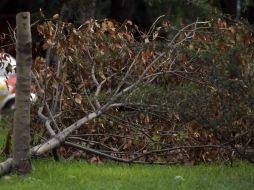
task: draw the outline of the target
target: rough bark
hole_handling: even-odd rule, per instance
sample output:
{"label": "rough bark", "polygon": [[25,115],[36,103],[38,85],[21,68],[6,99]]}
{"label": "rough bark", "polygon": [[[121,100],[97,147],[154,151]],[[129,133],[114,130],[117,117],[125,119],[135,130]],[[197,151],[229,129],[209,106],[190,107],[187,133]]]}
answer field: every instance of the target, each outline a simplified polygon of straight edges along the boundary
{"label": "rough bark", "polygon": [[22,12],[17,14],[16,18],[17,28],[16,56],[17,62],[17,83],[15,105],[16,109],[14,115],[14,131],[13,154],[13,167],[17,172],[19,174],[23,175],[27,174],[31,172],[31,160],[29,152],[30,146],[30,93],[31,79],[30,72],[31,74],[32,56],[32,45],[30,25],[30,12]]}

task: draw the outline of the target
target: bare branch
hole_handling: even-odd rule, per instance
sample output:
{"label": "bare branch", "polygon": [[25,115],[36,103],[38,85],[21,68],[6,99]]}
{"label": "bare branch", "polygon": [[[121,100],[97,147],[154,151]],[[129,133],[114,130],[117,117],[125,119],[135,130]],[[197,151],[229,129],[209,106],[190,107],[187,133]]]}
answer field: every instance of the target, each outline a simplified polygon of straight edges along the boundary
{"label": "bare branch", "polygon": [[137,60],[141,53],[141,49],[135,57],[128,69],[126,73],[125,72],[125,76],[121,79],[121,81],[118,85],[118,86],[115,91],[114,94],[115,95],[117,94],[127,78],[128,76],[129,78],[129,76],[131,72],[131,71],[137,62]]}
{"label": "bare branch", "polygon": [[139,85],[143,80],[148,71],[153,67],[151,66],[155,66],[153,65],[158,62],[166,53],[167,52],[164,52],[162,53],[153,60],[146,68],[142,73],[136,82],[135,82],[131,85],[125,88],[121,91],[114,95],[109,102],[112,103],[112,101],[114,101],[119,97],[123,95],[125,93],[133,89]]}
{"label": "bare branch", "polygon": [[99,87],[99,83],[95,75],[96,63],[92,56],[91,55],[89,50],[87,48],[86,52],[90,61],[92,64],[91,74],[93,81],[97,87],[98,85]]}
{"label": "bare branch", "polygon": [[11,172],[13,165],[13,160],[14,159],[10,158],[8,159],[4,162],[0,163],[0,176],[2,176],[6,174]]}
{"label": "bare branch", "polygon": [[101,91],[102,86],[106,81],[107,80],[103,80],[97,87],[97,89],[95,93],[95,104],[98,110],[99,109],[101,108],[100,102],[99,104],[98,96]]}
{"label": "bare branch", "polygon": [[82,146],[78,144],[73,143],[66,141],[65,140],[64,144],[78,149],[83,150],[88,152],[93,153],[97,155],[104,156],[102,157],[110,158],[112,160],[121,162],[126,163],[132,163],[128,160],[127,160],[116,157],[110,155],[105,153],[103,153],[99,151],[88,147]]}
{"label": "bare branch", "polygon": [[193,146],[179,146],[170,148],[155,150],[144,153],[132,159],[131,161],[134,161],[139,159],[145,156],[147,156],[151,154],[155,154],[164,152],[168,152],[180,149],[193,149],[208,148],[225,149],[230,149],[232,148],[228,146],[218,145],[195,145]]}
{"label": "bare branch", "polygon": [[[55,116],[53,116],[47,103],[45,100],[45,98],[42,106],[40,106],[40,108],[38,110],[38,114],[41,119],[45,121],[49,120],[49,118],[42,113],[43,112],[44,106],[45,106],[50,118],[50,120],[52,120],[53,123],[56,130],[58,130],[59,133],[60,130],[55,120]],[[41,91],[43,91],[41,86],[36,76],[33,72],[31,72],[32,76],[36,83],[36,84],[40,90]],[[54,129],[50,129],[49,132],[51,134],[53,130]],[[50,126],[48,125],[47,129],[49,129],[48,127]]]}
{"label": "bare branch", "polygon": [[156,25],[160,19],[166,16],[167,15],[162,15],[158,17],[154,22],[149,29],[148,33],[147,34],[149,37],[151,35],[154,30],[154,29]]}
{"label": "bare branch", "polygon": [[101,110],[96,111],[98,112],[93,112],[82,118],[74,123],[57,134],[52,138],[44,143],[36,146],[32,148],[30,152],[31,152],[32,155],[40,155],[61,145],[61,143],[63,143],[68,135],[69,135],[74,131],[87,122],[88,122],[97,117],[103,113]]}
{"label": "bare branch", "polygon": [[[186,31],[188,32],[186,36],[186,38],[185,38],[180,42],[179,42],[173,46],[175,47],[179,44],[180,44],[188,39],[192,37],[194,37],[195,32],[197,29],[197,25],[199,24],[206,25],[204,24],[208,24],[211,22],[209,21],[205,21],[203,22],[197,21],[195,22],[190,24],[184,27],[178,31],[178,32],[173,38],[170,42],[168,46],[170,47],[174,44],[176,40],[180,35],[181,33]],[[193,29],[188,29],[190,28],[194,27],[192,26],[196,27]]]}
{"label": "bare branch", "polygon": [[84,89],[84,92],[87,99],[89,103],[93,110],[94,111],[96,111],[96,109],[91,100],[91,99],[88,94],[86,89]]}

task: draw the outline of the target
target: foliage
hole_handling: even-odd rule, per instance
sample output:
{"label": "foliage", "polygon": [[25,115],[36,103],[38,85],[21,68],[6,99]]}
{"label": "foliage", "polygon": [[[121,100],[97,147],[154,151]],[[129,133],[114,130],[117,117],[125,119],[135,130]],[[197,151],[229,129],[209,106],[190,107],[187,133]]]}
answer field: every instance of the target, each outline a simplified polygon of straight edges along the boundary
{"label": "foliage", "polygon": [[[251,142],[251,136],[241,135],[246,131],[252,131],[252,117],[251,101],[253,96],[252,83],[253,70],[252,68],[253,36],[243,23],[237,23],[229,25],[222,18],[216,18],[208,24],[205,22],[200,26],[196,23],[187,26],[183,29],[179,29],[175,36],[161,41],[158,37],[161,28],[156,27],[143,36],[137,41],[134,37],[133,33],[139,32],[138,28],[129,21],[122,25],[108,20],[99,21],[91,20],[76,28],[72,24],[51,21],[40,24],[37,28],[44,39],[43,47],[58,57],[58,66],[40,57],[35,60],[34,72],[38,81],[39,105],[44,105],[43,114],[50,114],[45,107],[46,102],[55,118],[54,122],[61,131],[95,108],[97,104],[105,104],[112,101],[112,95],[135,83],[146,69],[161,52],[166,52],[165,56],[146,72],[147,79],[138,85],[135,89],[117,98],[117,102],[121,103],[120,107],[111,109],[101,116],[88,123],[66,139],[90,149],[85,153],[81,151],[75,151],[71,148],[60,148],[59,152],[63,157],[76,158],[85,158],[93,162],[100,162],[104,159],[95,155],[105,154],[110,157],[146,163],[193,163],[226,160],[231,156],[232,151],[231,146],[249,146]],[[37,137],[45,134],[44,124],[37,119],[37,109],[35,106],[34,117],[34,144],[44,141]],[[171,28],[168,21],[164,19],[162,27],[170,33]],[[128,68],[136,67],[129,73]],[[161,77],[152,79],[152,75]]]}
{"label": "foliage", "polygon": [[[122,24],[106,19],[98,21],[94,20],[89,20],[77,28],[72,24],[59,21],[55,15],[52,20],[41,23],[36,27],[43,41],[42,49],[46,52],[46,57],[37,57],[33,66],[33,75],[38,94],[38,100],[33,109],[32,117],[33,145],[45,142],[45,139],[54,138],[54,134],[66,130],[69,126],[76,125],[79,119],[92,112],[98,113],[104,105],[112,104],[113,106],[100,116],[88,122],[67,137],[66,142],[75,143],[76,147],[62,146],[57,151],[62,158],[84,158],[92,162],[99,162],[110,159],[126,162],[151,163],[186,163],[191,164],[232,159],[232,154],[236,149],[243,157],[245,148],[253,147],[253,45],[253,36],[251,28],[244,23],[231,21],[227,22],[224,18],[215,17],[209,22],[197,22],[187,25],[183,23],[174,27],[168,19],[158,19],[147,33],[141,32],[138,27],[129,20]],[[141,34],[139,38],[135,38],[137,33]]]}
{"label": "foliage", "polygon": [[[200,109],[199,116],[195,119],[202,123],[202,126],[207,126],[212,129],[221,131],[223,138],[230,139],[230,132],[238,133],[243,130],[253,130],[252,124],[253,122],[252,103],[253,91],[253,46],[254,41],[252,32],[247,29],[243,23],[236,23],[229,26],[224,19],[217,19],[215,23],[213,23],[213,28],[205,34],[199,35],[193,43],[189,44],[190,54],[199,51],[201,52],[196,62],[199,66],[199,70],[202,74],[203,81],[208,88],[196,91],[197,102],[193,101],[197,111]],[[206,104],[206,110],[202,109]],[[203,99],[199,97],[205,97]]]}
{"label": "foliage", "polygon": [[[233,142],[232,146],[242,147],[253,147],[253,91],[253,42],[254,44],[253,32],[248,26],[240,22],[228,24],[224,19],[216,18],[211,24],[211,28],[196,34],[195,38],[185,48],[182,60],[193,60],[193,73],[188,75],[171,77],[168,81],[164,81],[164,86],[168,89],[167,93],[172,101],[167,103],[170,110],[179,115],[180,121],[185,127],[190,128],[189,124],[194,125],[194,130],[199,139],[198,141],[202,141],[200,137],[213,134],[216,137],[213,142],[219,141],[221,144]],[[205,138],[203,142],[209,142],[209,138]],[[199,132],[205,130],[205,134]]]}

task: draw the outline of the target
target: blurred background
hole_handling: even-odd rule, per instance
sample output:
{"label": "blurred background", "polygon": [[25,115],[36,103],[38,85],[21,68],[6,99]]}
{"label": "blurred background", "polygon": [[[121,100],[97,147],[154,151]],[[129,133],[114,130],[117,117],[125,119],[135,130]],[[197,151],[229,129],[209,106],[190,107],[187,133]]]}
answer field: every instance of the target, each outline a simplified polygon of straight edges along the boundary
{"label": "blurred background", "polygon": [[42,12],[46,18],[50,18],[53,14],[59,14],[62,20],[79,24],[85,20],[91,18],[102,19],[107,18],[111,18],[121,22],[127,19],[134,21],[134,23],[146,30],[147,30],[157,17],[165,14],[174,24],[178,24],[182,22],[191,22],[199,18],[206,17],[210,15],[224,13],[236,18],[243,18],[254,24],[254,0],[134,0],[58,0],[36,0],[38,1],[30,0],[1,0],[0,5],[0,21],[1,31],[8,27],[8,25],[15,26],[15,14],[20,11],[30,11],[32,14],[32,19],[35,20],[41,17]]}

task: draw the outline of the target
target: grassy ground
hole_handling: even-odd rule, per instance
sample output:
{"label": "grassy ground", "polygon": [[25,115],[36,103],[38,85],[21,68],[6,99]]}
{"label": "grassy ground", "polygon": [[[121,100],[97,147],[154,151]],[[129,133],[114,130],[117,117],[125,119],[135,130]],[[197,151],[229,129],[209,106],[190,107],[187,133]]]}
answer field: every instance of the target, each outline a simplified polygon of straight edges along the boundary
{"label": "grassy ground", "polygon": [[219,190],[252,190],[254,186],[254,165],[243,163],[238,163],[232,168],[228,166],[222,165],[178,166],[155,166],[133,165],[131,166],[119,164],[112,164],[92,165],[80,161],[58,162],[42,160],[35,160],[33,163],[34,170],[32,175],[22,179],[14,175],[1,178],[0,181],[0,190],[25,190],[29,189],[44,190],[77,190],[81,189],[96,190],[119,190],[171,190],[169,189],[175,190],[179,189],[184,190],[204,190],[208,189]]}

